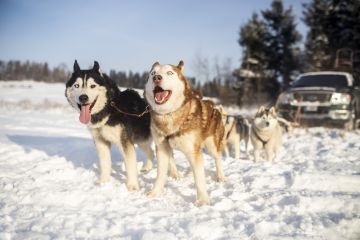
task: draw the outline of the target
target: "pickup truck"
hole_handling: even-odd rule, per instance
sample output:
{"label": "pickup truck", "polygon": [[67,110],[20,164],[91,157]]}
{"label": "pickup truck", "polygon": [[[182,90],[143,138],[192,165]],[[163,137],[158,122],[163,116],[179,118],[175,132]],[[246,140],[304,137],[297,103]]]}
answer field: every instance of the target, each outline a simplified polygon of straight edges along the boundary
{"label": "pickup truck", "polygon": [[296,122],[301,125],[310,125],[325,126],[334,125],[343,127],[350,130],[358,127],[360,120],[360,90],[359,86],[355,86],[355,82],[353,76],[347,72],[338,72],[324,71],[322,72],[311,72],[302,74],[292,83],[288,89],[279,95],[276,105],[279,115],[289,121]]}

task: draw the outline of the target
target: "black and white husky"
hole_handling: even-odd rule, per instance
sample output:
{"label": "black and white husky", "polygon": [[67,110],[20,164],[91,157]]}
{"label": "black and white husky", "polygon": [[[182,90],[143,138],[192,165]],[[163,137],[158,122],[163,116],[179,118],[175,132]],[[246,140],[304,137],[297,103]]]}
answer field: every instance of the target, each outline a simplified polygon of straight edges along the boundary
{"label": "black and white husky", "polygon": [[[99,183],[104,183],[110,181],[111,169],[111,159],[110,148],[111,144],[115,144],[120,151],[123,157],[125,165],[127,177],[127,187],[129,191],[135,191],[139,189],[137,173],[137,167],[136,154],[134,145],[135,143],[145,152],[147,159],[142,171],[148,171],[152,168],[153,152],[151,148],[150,120],[150,116],[146,109],[146,104],[136,91],[130,89],[121,92],[114,81],[100,71],[98,62],[95,61],[92,69],[86,70],[81,70],[76,60],[72,75],[66,84],[65,96],[72,107],[76,109],[80,114],[79,119],[81,123],[86,124],[94,140],[98,154],[100,165],[100,174]],[[130,114],[139,114],[139,116],[129,115]],[[144,113],[141,117],[141,113]]]}

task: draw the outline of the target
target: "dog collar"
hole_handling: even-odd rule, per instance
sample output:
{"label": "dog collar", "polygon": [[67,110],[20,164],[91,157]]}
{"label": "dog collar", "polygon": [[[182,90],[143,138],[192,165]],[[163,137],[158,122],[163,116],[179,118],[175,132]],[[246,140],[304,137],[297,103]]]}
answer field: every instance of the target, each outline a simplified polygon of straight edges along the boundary
{"label": "dog collar", "polygon": [[152,110],[150,106],[151,105],[148,105],[146,106],[144,111],[142,113],[138,114],[134,113],[130,113],[123,111],[119,108],[117,107],[115,102],[113,101],[111,101],[110,104],[115,110],[126,115],[140,118],[141,117],[147,113],[151,112]]}

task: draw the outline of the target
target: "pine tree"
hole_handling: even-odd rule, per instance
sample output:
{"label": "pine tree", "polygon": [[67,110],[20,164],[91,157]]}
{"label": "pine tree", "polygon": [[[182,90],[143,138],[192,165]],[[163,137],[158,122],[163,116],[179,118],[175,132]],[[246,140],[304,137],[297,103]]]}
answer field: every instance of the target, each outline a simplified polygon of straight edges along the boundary
{"label": "pine tree", "polygon": [[[262,86],[265,74],[264,75],[264,71],[267,65],[265,55],[265,48],[266,50],[265,40],[266,32],[267,32],[265,23],[260,19],[256,13],[254,13],[249,21],[244,25],[240,29],[239,35],[240,35],[238,42],[243,49],[243,53],[242,64],[239,70],[236,71],[235,75],[238,79],[240,86],[238,93],[239,94],[237,103],[241,105],[250,103],[255,101],[254,97],[259,95],[263,90]],[[253,78],[247,75],[254,71],[262,77]],[[251,62],[255,62],[257,66],[249,64]]]}
{"label": "pine tree", "polygon": [[328,8],[330,4],[330,0],[315,0],[311,3],[302,5],[304,6],[303,16],[304,15],[303,21],[309,28],[306,39],[305,46],[305,56],[306,62],[305,66],[307,71],[317,71],[322,70],[329,69],[331,65],[330,52],[328,36],[325,33],[324,24],[326,20],[328,13]]}
{"label": "pine tree", "polygon": [[268,65],[268,69],[273,71],[273,75],[275,79],[282,78],[282,83],[285,87],[290,83],[292,72],[298,69],[298,63],[296,56],[297,43],[301,40],[301,35],[296,29],[296,25],[295,18],[292,11],[292,8],[284,9],[283,5],[281,0],[274,0],[269,10],[262,11],[262,15],[265,21],[267,28],[265,39],[266,45],[266,49],[265,53]]}
{"label": "pine tree", "polygon": [[[354,55],[354,65],[353,70],[359,74],[360,70],[360,0],[314,0],[309,4],[304,4],[304,17],[303,21],[309,26],[309,32],[306,41],[306,55],[308,62],[308,69],[313,70],[312,67],[316,70],[325,70],[332,69],[334,66],[336,51],[342,48],[350,48]],[[320,64],[320,69],[315,68]]]}
{"label": "pine tree", "polygon": [[257,13],[253,13],[252,17],[246,24],[241,27],[240,32],[240,37],[238,42],[243,48],[243,60],[250,58],[254,58],[262,64],[264,63],[265,59],[265,51],[266,47],[265,44],[266,26],[264,22],[259,18]]}

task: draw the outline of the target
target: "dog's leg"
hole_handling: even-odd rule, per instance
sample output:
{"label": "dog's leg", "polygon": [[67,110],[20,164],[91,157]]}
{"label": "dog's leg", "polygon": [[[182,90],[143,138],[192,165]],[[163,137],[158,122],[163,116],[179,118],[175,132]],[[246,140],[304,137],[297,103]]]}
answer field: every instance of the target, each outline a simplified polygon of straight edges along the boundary
{"label": "dog's leg", "polygon": [[122,144],[118,146],[119,149],[123,156],[124,161],[126,170],[127,179],[127,183],[126,184],[129,192],[130,191],[135,191],[139,190],[139,186],[137,172],[137,165],[135,148],[133,143],[129,141],[123,140],[122,139]]}
{"label": "dog's leg", "polygon": [[274,147],[271,143],[267,143],[269,144],[266,144],[265,149],[265,159],[268,161],[272,161],[274,156],[273,151],[274,151]]}
{"label": "dog's leg", "polygon": [[157,169],[157,176],[153,189],[149,192],[147,194],[148,197],[156,197],[160,195],[162,193],[167,177],[169,161],[170,157],[171,157],[172,151],[168,142],[164,141],[159,145],[156,146],[156,155],[158,164]]}
{"label": "dog's leg", "polygon": [[217,151],[218,148],[217,147],[215,143],[213,138],[209,139],[205,142],[205,145],[211,156],[215,159],[216,169],[216,181],[221,182],[225,181],[222,164],[221,157],[221,151]]}
{"label": "dog's leg", "polygon": [[145,154],[146,156],[146,161],[144,165],[141,170],[141,172],[147,173],[148,172],[152,169],[153,165],[153,161],[154,157],[153,151],[151,147],[151,142],[149,141],[150,142],[138,143],[139,146]]}
{"label": "dog's leg", "polygon": [[255,162],[259,160],[260,158],[260,149],[256,148],[255,147],[253,151],[254,153],[254,160]]}
{"label": "dog's leg", "polygon": [[214,154],[214,156],[213,156],[215,160],[216,165],[216,169],[217,175],[216,181],[220,182],[224,182],[226,180],[224,175],[223,170],[221,158],[221,153],[216,153],[218,154]]}
{"label": "dog's leg", "polygon": [[224,149],[225,155],[228,159],[230,157],[228,144],[226,143],[224,143]]}
{"label": "dog's leg", "polygon": [[93,134],[95,145],[98,153],[100,168],[100,177],[98,181],[99,185],[110,181],[111,171],[111,156],[110,149],[111,143],[103,139],[95,134]]}
{"label": "dog's leg", "polygon": [[182,175],[178,172],[175,159],[174,160],[174,156],[173,153],[172,153],[169,160],[169,168],[170,176],[174,179],[179,179],[181,176]]}
{"label": "dog's leg", "polygon": [[238,160],[240,159],[240,139],[236,139],[238,140],[234,141],[234,147],[235,155],[235,159]]}
{"label": "dog's leg", "polygon": [[206,186],[205,175],[203,159],[202,154],[200,147],[196,147],[195,151],[191,151],[186,153],[185,154],[192,168],[194,174],[194,178],[195,184],[197,188],[197,199],[196,204],[199,205],[208,205],[209,203],[209,199],[208,194],[206,190]]}
{"label": "dog's leg", "polygon": [[274,149],[274,154],[273,161],[276,161],[278,156],[279,150],[280,152],[281,144],[279,144],[275,146]]}
{"label": "dog's leg", "polygon": [[250,155],[249,150],[249,145],[250,137],[248,136],[244,138],[245,142],[245,148],[246,156],[248,159]]}

